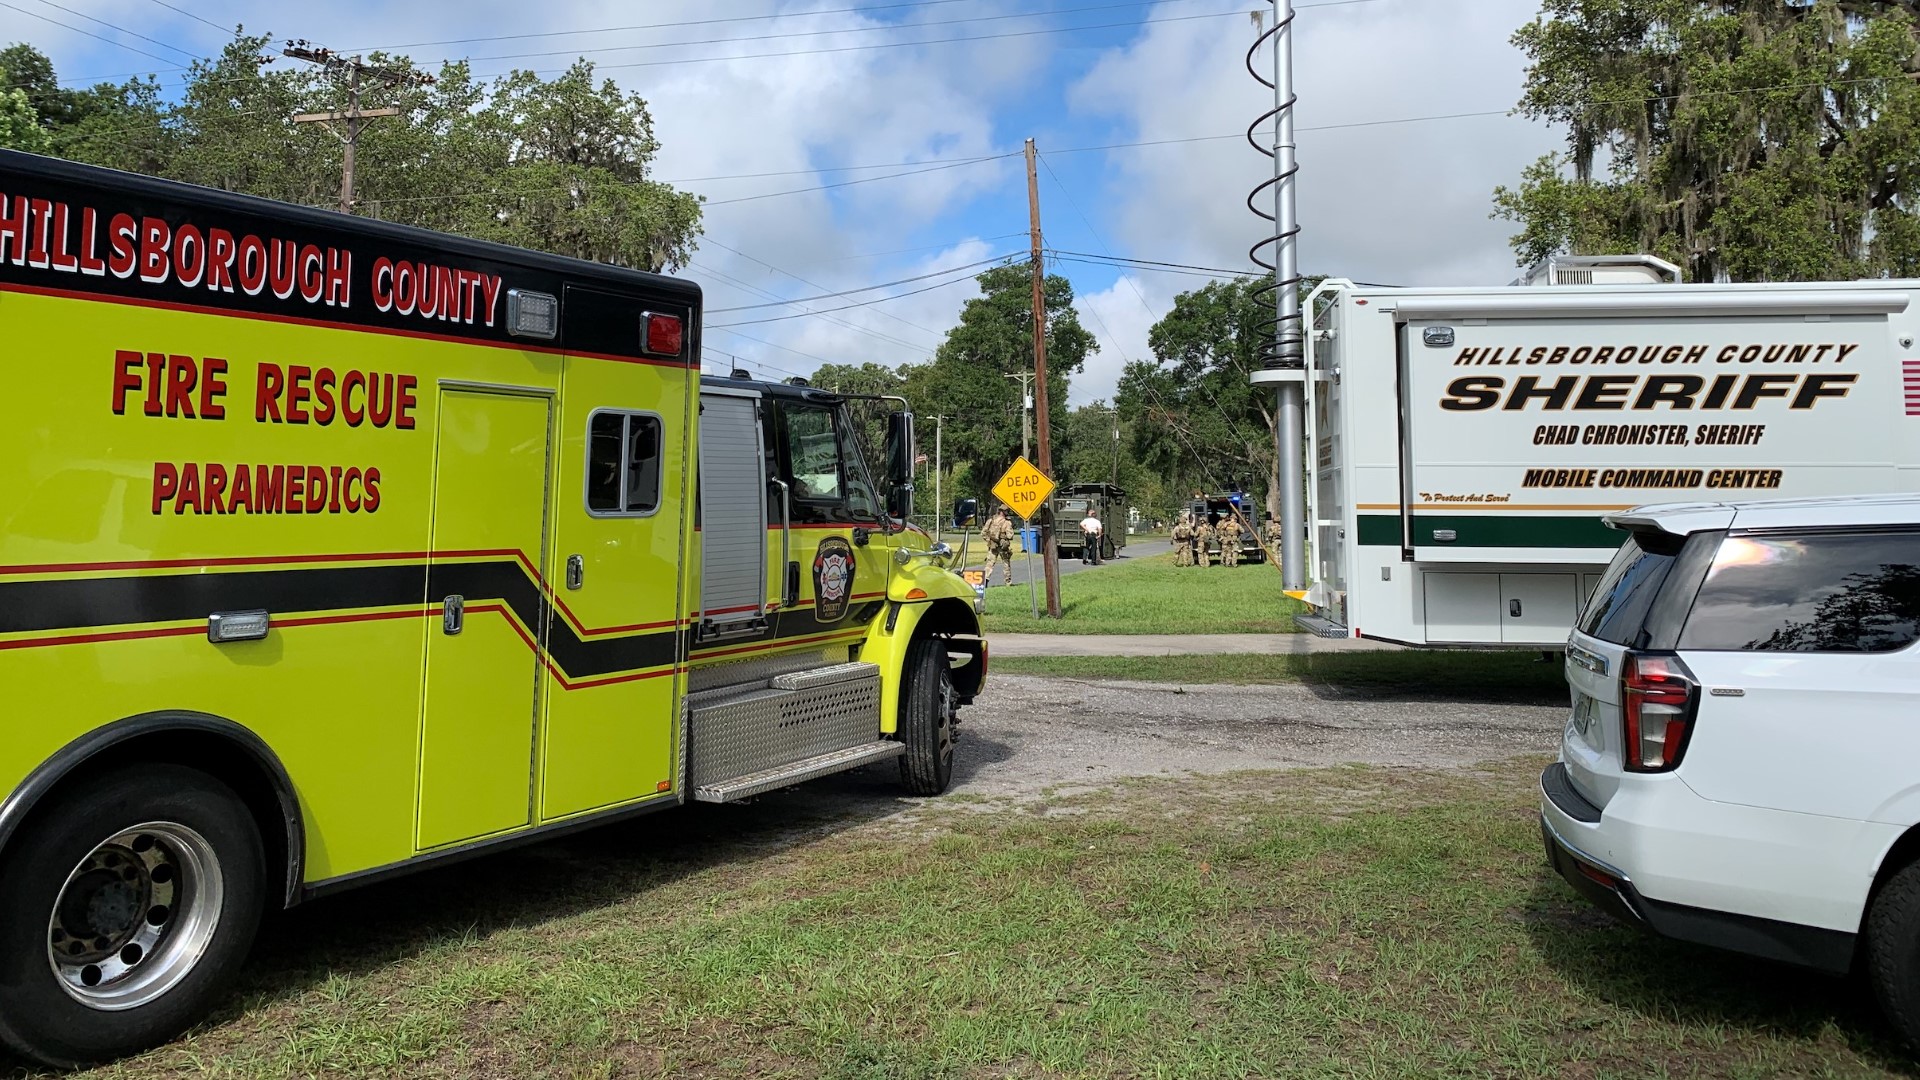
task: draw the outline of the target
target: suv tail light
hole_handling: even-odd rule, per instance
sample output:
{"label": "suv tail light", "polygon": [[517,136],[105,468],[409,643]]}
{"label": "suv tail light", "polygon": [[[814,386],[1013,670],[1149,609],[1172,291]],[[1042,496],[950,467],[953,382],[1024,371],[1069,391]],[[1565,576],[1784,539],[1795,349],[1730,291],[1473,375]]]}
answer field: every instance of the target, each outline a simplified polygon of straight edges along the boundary
{"label": "suv tail light", "polygon": [[1698,683],[1677,655],[1636,652],[1627,654],[1622,672],[1623,767],[1630,772],[1665,772],[1676,768],[1681,762],[1697,711]]}

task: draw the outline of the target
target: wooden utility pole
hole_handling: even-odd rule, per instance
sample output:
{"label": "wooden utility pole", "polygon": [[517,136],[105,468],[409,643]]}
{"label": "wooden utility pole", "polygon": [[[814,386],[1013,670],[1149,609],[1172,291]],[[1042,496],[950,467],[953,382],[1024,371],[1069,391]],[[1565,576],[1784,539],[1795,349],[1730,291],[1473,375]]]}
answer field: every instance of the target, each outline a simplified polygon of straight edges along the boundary
{"label": "wooden utility pole", "polygon": [[402,110],[395,107],[364,109],[359,104],[368,79],[381,86],[430,85],[436,80],[424,73],[367,64],[361,57],[343,57],[331,50],[300,40],[287,42],[283,55],[320,65],[337,79],[343,79],[348,106],[343,110],[296,114],[291,120],[296,123],[322,123],[340,139],[343,145],[343,162],[339,209],[341,213],[353,214],[355,205],[355,176],[358,140],[367,120],[401,115]]}
{"label": "wooden utility pole", "polygon": [[1033,374],[1029,373],[1014,373],[1003,375],[1003,378],[1019,381],[1021,387],[1022,444],[1021,456],[1031,460],[1032,424],[1032,386]]}
{"label": "wooden utility pole", "polygon": [[[1037,181],[1037,153],[1034,139],[1028,138],[1025,145],[1030,217],[1035,401],[1038,461],[1034,463],[1051,479],[1053,471],[1050,447],[1050,418],[1045,343],[1046,317],[1044,302],[1044,269]],[[1041,541],[1047,613],[1050,618],[1061,618],[1057,553],[1052,516],[1049,507],[1042,521]]]}

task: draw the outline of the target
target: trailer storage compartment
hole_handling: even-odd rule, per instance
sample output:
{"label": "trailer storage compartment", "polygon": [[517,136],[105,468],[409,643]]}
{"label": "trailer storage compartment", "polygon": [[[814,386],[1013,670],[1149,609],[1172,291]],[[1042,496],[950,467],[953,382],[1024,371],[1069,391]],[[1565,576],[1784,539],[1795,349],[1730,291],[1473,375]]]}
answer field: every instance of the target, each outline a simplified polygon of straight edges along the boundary
{"label": "trailer storage compartment", "polygon": [[1423,573],[1423,601],[1428,611],[1427,642],[1434,644],[1456,643],[1469,644],[1497,643],[1520,646],[1562,644],[1583,598],[1578,592],[1581,575],[1570,573],[1484,573],[1453,571]]}

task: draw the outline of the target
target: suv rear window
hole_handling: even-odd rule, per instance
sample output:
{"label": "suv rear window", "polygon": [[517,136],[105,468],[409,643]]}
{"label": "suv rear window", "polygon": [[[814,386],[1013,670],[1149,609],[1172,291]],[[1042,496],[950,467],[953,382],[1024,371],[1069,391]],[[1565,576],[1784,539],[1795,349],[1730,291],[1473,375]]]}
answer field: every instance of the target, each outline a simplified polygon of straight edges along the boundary
{"label": "suv rear window", "polygon": [[1681,549],[1683,539],[1665,534],[1634,534],[1624,542],[1601,580],[1580,619],[1579,630],[1587,635],[1616,644],[1634,646],[1646,623],[1648,614]]}
{"label": "suv rear window", "polygon": [[1722,541],[1679,640],[1681,649],[1786,652],[1881,652],[1901,649],[1920,638],[1920,530],[1731,535]]}

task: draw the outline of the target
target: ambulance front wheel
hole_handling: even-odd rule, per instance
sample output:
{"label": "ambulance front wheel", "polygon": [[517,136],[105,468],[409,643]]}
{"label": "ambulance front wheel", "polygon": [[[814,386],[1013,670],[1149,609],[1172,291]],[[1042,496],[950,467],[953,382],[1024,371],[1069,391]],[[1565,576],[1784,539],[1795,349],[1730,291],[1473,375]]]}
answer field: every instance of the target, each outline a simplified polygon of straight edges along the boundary
{"label": "ambulance front wheel", "polygon": [[898,736],[907,748],[899,759],[901,782],[911,795],[935,796],[947,789],[951,779],[958,703],[945,643],[931,635],[919,637],[910,644],[904,668]]}
{"label": "ambulance front wheel", "polygon": [[261,836],[245,804],[225,784],[198,770],[164,763],[115,770],[53,797],[33,814],[0,863],[0,1041],[37,1061],[70,1068],[131,1054],[171,1039],[207,1014],[248,953],[264,903],[264,860]]}

